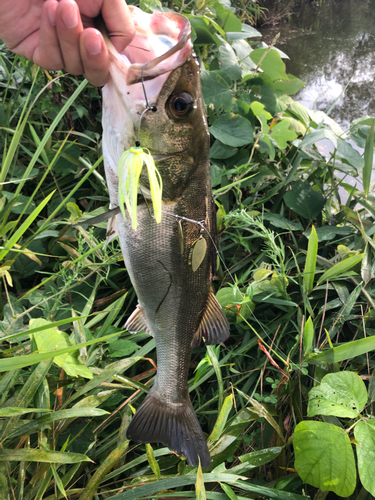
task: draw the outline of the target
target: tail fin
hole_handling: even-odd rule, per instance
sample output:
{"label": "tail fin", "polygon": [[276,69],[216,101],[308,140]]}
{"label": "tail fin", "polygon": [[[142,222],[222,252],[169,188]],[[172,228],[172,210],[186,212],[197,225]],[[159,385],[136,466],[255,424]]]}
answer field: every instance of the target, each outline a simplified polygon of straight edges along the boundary
{"label": "tail fin", "polygon": [[190,401],[186,401],[178,404],[168,403],[157,398],[155,394],[149,393],[143,403],[137,411],[130,424],[127,431],[127,438],[141,443],[159,442],[170,448],[174,452],[185,457],[190,465],[198,467],[200,457],[202,469],[208,469],[210,465],[210,456],[206,441],[195,413]]}

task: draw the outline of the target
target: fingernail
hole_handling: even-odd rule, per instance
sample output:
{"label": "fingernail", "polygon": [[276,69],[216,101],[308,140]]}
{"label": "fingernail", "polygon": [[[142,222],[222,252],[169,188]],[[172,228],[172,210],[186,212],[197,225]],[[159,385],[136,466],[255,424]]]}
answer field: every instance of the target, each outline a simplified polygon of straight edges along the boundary
{"label": "fingernail", "polygon": [[52,26],[56,26],[56,9],[51,7],[47,9],[47,13],[49,22],[51,25]]}
{"label": "fingernail", "polygon": [[68,6],[66,6],[62,13],[62,19],[66,27],[70,29],[75,28],[78,24],[78,14],[76,5],[72,3]]}
{"label": "fingernail", "polygon": [[98,33],[92,33],[86,40],[86,48],[87,52],[91,55],[98,55],[102,50],[102,42],[101,35]]}

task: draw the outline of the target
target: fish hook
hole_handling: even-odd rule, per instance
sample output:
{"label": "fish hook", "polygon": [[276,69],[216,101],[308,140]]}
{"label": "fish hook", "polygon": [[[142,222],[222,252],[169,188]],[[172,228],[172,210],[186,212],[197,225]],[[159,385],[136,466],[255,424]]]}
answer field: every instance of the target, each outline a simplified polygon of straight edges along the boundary
{"label": "fish hook", "polygon": [[145,113],[150,110],[154,112],[158,111],[157,110],[156,106],[150,106],[148,101],[145,87],[144,82],[144,69],[147,63],[146,63],[142,66],[141,81],[141,82],[145,99],[146,102],[146,106],[140,117],[138,129],[138,139],[136,142],[136,147],[140,147],[140,132],[142,119]]}

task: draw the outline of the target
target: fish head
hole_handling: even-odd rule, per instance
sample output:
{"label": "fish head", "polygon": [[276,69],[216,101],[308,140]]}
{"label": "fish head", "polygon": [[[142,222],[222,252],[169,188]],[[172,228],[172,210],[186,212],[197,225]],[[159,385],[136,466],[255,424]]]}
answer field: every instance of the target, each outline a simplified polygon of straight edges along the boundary
{"label": "fish head", "polygon": [[[111,79],[103,89],[103,150],[107,179],[112,200],[117,199],[118,185],[118,166],[121,155],[139,140],[141,147],[149,149],[163,180],[163,202],[175,201],[182,193],[189,179],[199,164],[201,158],[208,158],[209,136],[201,91],[199,65],[192,48],[190,37],[190,22],[183,16],[176,13],[158,13],[148,14],[133,6],[131,10],[136,29],[135,37],[129,46],[120,54],[107,42],[111,56],[110,71]],[[147,196],[149,192],[148,176],[145,170],[140,179],[143,194]]]}

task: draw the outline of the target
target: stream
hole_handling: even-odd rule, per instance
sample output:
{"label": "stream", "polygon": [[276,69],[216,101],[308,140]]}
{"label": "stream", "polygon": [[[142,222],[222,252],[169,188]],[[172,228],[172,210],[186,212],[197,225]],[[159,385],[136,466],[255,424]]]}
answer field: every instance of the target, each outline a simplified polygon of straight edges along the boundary
{"label": "stream", "polygon": [[[278,32],[281,35],[276,45],[289,56],[290,60],[284,60],[288,72],[302,79],[307,85],[297,95],[297,100],[307,107],[327,111],[337,98],[340,98],[329,115],[344,128],[348,127],[351,121],[364,115],[375,116],[375,0],[322,0],[322,6],[312,3],[306,3],[302,5],[299,12],[292,15],[290,21],[271,28],[262,29],[263,37],[267,43],[271,42]],[[348,83],[347,90],[342,93]]]}
{"label": "stream", "polygon": [[[375,116],[375,0],[322,0],[322,5],[306,2],[290,18],[289,22],[284,22],[276,26],[263,28],[262,33],[264,41],[269,44],[279,32],[281,34],[276,46],[288,55],[290,59],[284,59],[288,72],[306,82],[305,87],[294,98],[308,108],[317,109],[326,112],[337,101],[330,113],[331,118],[338,122],[344,130],[348,129],[351,121],[365,115]],[[332,150],[332,144],[323,140],[319,145],[319,151],[326,153]],[[350,183],[360,184],[357,179],[351,178]]]}

